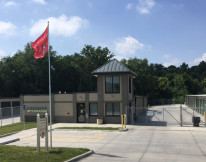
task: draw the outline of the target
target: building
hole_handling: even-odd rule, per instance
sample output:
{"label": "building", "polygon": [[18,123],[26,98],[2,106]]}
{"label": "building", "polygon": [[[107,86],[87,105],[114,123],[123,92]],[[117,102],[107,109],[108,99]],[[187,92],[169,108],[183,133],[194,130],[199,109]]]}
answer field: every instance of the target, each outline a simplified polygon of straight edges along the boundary
{"label": "building", "polygon": [[[78,122],[83,123],[96,123],[96,118],[103,118],[104,123],[121,123],[121,114],[124,114],[126,111],[126,107],[136,106],[137,99],[133,95],[133,79],[135,78],[136,74],[120,62],[115,59],[110,61],[104,65],[93,71],[92,73],[97,79],[97,93],[83,93],[61,94],[52,94],[51,100],[52,104],[52,116],[53,122],[57,122],[74,123]],[[25,105],[25,121],[36,121],[36,112],[45,112],[46,109],[49,115],[49,95],[24,95],[20,97],[20,105]],[[143,104],[146,105],[146,101],[143,96]],[[21,108],[21,116],[23,121],[23,111]],[[140,101],[141,96],[138,96],[138,101]]]}

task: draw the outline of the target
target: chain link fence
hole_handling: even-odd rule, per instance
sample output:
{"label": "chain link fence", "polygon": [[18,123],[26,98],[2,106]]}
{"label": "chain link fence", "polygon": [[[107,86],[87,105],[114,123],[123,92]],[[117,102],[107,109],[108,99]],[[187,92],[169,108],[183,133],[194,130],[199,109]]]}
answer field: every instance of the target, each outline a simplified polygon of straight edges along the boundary
{"label": "chain link fence", "polygon": [[198,118],[201,121],[197,124],[200,126],[206,126],[205,117],[206,109],[202,107],[188,107],[184,105],[175,104],[173,105],[168,105],[154,106],[148,109],[146,108],[141,107],[143,108],[127,107],[126,109],[127,119],[127,123],[130,124],[144,125],[165,126],[194,126],[194,118]]}
{"label": "chain link fence", "polygon": [[184,98],[179,98],[181,99],[148,99],[148,104],[151,106],[164,105],[179,104],[184,104],[185,100]]}
{"label": "chain link fence", "polygon": [[16,107],[6,107],[0,108],[0,126],[8,125],[11,124],[15,123],[20,122],[20,108],[22,107],[18,106],[14,106]]}

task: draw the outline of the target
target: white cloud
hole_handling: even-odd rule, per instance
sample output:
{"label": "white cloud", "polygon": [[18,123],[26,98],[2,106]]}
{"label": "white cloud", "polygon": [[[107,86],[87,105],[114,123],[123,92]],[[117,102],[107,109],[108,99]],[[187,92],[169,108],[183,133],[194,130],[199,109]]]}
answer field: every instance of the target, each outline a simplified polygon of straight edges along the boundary
{"label": "white cloud", "polygon": [[194,63],[196,63],[196,64],[201,62],[204,61],[206,62],[206,53],[203,53],[202,57],[195,59]]}
{"label": "white cloud", "polygon": [[117,56],[119,55],[116,56],[115,54],[114,58],[118,60],[118,61],[122,61],[120,60],[124,59],[128,60],[129,58],[121,56]]}
{"label": "white cloud", "polygon": [[57,18],[53,17],[50,17],[46,19],[41,19],[33,25],[33,26],[30,30],[30,34],[31,36],[35,36],[40,34],[43,32],[47,25],[48,20],[49,22],[49,28],[50,34],[57,35],[65,36],[66,37],[71,36],[76,34],[79,29],[87,25],[88,23],[88,21],[77,16],[73,16],[69,18],[67,16],[63,15],[61,15],[61,16]]}
{"label": "white cloud", "polygon": [[0,59],[1,59],[6,56],[6,53],[4,51],[0,49]]}
{"label": "white cloud", "polygon": [[126,9],[130,10],[131,9],[133,8],[133,4],[132,3],[128,3],[130,4],[127,4]]}
{"label": "white cloud", "polygon": [[130,36],[126,37],[123,37],[125,38],[119,39],[119,40],[115,42],[115,49],[118,54],[126,55],[130,54],[134,54],[137,50],[143,48],[144,46],[145,45],[139,42],[139,41],[134,38]]}
{"label": "white cloud", "polygon": [[137,11],[141,14],[149,14],[151,9],[155,6],[156,2],[153,0],[139,0],[139,1],[136,7]]}
{"label": "white cloud", "polygon": [[163,66],[168,67],[171,65],[179,66],[179,65],[181,62],[181,60],[177,58],[173,58],[173,57],[167,54],[162,57],[169,60],[170,61],[166,61],[163,65]]}
{"label": "white cloud", "polygon": [[166,59],[170,58],[170,55],[166,54],[162,57]]}
{"label": "white cloud", "polygon": [[14,35],[16,33],[15,29],[16,31],[16,26],[10,22],[6,22],[0,21],[0,34],[8,36]]}
{"label": "white cloud", "polygon": [[36,3],[43,4],[43,5],[48,3],[44,0],[31,0]]}
{"label": "white cloud", "polygon": [[5,3],[5,6],[10,7],[8,6],[13,6],[17,5],[17,3],[12,1],[9,1]]}

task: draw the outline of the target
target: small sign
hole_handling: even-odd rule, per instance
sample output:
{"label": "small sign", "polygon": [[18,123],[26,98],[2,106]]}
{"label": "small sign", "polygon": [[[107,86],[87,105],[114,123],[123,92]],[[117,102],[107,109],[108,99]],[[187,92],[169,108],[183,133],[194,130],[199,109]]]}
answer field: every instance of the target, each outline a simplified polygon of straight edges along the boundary
{"label": "small sign", "polygon": [[30,106],[32,107],[27,107],[27,112],[31,112],[44,113],[42,112],[46,113],[47,112],[47,108],[42,106]]}
{"label": "small sign", "polygon": [[151,111],[147,111],[147,116],[153,116],[153,111],[149,110]]}
{"label": "small sign", "polygon": [[157,112],[158,115],[162,115],[162,112]]}
{"label": "small sign", "polygon": [[27,106],[23,105],[23,109],[25,112],[26,107]]}
{"label": "small sign", "polygon": [[40,135],[43,139],[45,137],[46,133],[46,118],[40,118]]}
{"label": "small sign", "polygon": [[44,138],[45,136],[45,146],[47,152],[48,150],[48,114],[46,113],[44,118],[41,118],[39,112],[37,115],[37,151],[40,152],[40,137]]}

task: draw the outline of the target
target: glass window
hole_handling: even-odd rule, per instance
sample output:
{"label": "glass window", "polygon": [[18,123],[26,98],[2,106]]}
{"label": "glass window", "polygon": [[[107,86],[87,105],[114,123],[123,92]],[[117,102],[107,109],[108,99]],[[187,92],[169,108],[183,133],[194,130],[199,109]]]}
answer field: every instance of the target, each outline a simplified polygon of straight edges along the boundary
{"label": "glass window", "polygon": [[105,79],[105,92],[108,93],[120,93],[120,77],[118,76],[106,76]]}
{"label": "glass window", "polygon": [[113,103],[114,116],[115,115],[120,115],[120,104],[118,103]]}
{"label": "glass window", "polygon": [[119,93],[120,91],[120,80],[119,76],[113,76],[113,93]]}
{"label": "glass window", "polygon": [[129,93],[133,92],[132,91],[131,82],[131,77],[129,77]]}
{"label": "glass window", "polygon": [[106,93],[112,93],[112,77],[108,76],[106,78],[106,84],[105,85],[106,89]]}
{"label": "glass window", "polygon": [[112,107],[112,103],[106,103],[106,115],[113,115]]}
{"label": "glass window", "polygon": [[98,115],[98,107],[97,103],[90,103],[90,107],[88,108],[90,108],[89,112],[92,117],[94,114],[94,116]]}
{"label": "glass window", "polygon": [[120,115],[120,103],[106,103],[105,107],[106,105],[106,115],[111,116]]}

